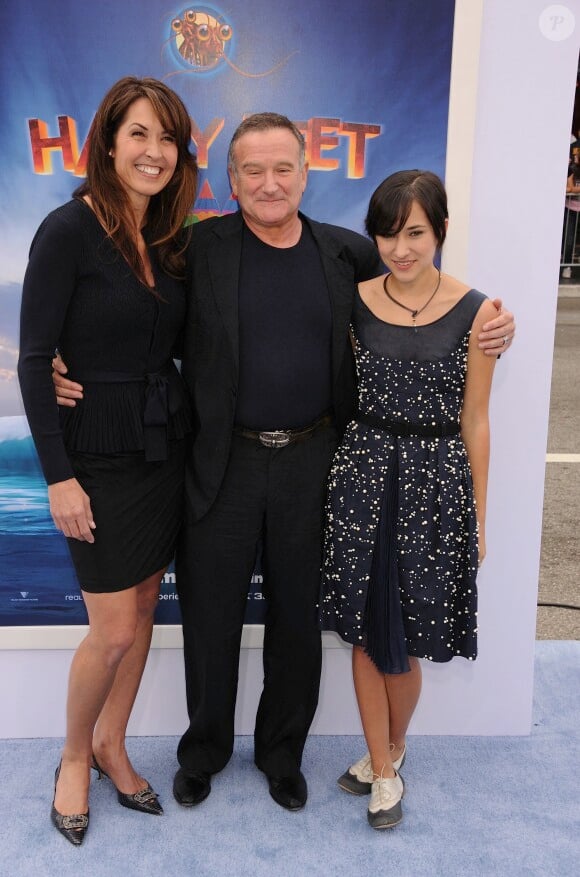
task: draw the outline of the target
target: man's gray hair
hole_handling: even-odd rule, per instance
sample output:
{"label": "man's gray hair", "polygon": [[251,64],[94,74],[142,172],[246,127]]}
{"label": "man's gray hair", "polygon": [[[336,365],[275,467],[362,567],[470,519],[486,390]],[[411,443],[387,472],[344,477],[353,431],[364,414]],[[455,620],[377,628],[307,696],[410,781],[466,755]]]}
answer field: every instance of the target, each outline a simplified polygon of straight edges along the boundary
{"label": "man's gray hair", "polygon": [[235,176],[236,172],[234,157],[234,148],[237,141],[245,134],[256,131],[265,131],[278,128],[289,130],[296,139],[299,145],[299,166],[301,171],[305,164],[305,139],[301,132],[291,120],[283,115],[271,112],[264,112],[251,115],[242,121],[233,134],[228,151],[228,167]]}

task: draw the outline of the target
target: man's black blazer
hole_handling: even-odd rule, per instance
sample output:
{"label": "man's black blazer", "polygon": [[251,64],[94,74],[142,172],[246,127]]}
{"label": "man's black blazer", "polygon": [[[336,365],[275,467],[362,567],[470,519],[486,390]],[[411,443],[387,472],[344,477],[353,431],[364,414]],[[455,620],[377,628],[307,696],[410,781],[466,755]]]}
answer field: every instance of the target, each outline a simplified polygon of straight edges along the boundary
{"label": "man's black blazer", "polygon": [[[191,394],[197,423],[186,475],[187,514],[197,521],[207,512],[215,499],[226,470],[234,421],[239,368],[238,309],[238,282],[241,252],[243,220],[239,213],[208,219],[193,226],[188,253],[188,309],[184,337],[182,373]],[[338,429],[342,432],[355,411],[356,393],[354,362],[349,336],[349,329],[356,283],[381,274],[384,270],[375,246],[363,236],[341,227],[318,223],[300,214],[301,219],[307,223],[319,248],[330,297],[333,323],[332,342],[333,411]]]}

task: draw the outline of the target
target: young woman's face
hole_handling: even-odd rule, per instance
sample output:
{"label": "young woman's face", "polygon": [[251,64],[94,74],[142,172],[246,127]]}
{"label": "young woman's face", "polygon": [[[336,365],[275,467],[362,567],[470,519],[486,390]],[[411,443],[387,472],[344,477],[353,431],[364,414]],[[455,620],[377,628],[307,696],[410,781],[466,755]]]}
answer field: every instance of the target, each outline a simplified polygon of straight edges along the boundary
{"label": "young woman's face", "polygon": [[147,98],[139,98],[131,104],[114,137],[114,144],[110,153],[114,160],[114,166],[118,176],[129,197],[134,208],[139,209],[146,208],[150,197],[160,192],[169,182],[177,166],[178,150],[173,133],[165,130]]}
{"label": "young woman's face", "polygon": [[376,236],[376,242],[381,258],[386,266],[398,282],[403,283],[415,281],[431,270],[438,245],[433,229],[424,210],[417,201],[413,201],[409,216],[404,226],[397,234],[388,236]]}

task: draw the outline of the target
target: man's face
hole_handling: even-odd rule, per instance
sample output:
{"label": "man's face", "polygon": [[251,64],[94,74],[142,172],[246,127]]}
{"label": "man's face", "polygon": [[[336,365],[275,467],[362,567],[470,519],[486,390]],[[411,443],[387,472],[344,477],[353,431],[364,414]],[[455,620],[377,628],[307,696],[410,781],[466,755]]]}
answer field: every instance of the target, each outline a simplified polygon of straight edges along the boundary
{"label": "man's face", "polygon": [[230,169],[230,180],[233,193],[238,199],[245,221],[254,230],[281,228],[294,222],[306,184],[307,176],[307,166],[300,168],[300,154],[299,143],[289,130],[282,128],[273,128],[263,131],[247,132],[235,143],[233,152],[235,167]]}

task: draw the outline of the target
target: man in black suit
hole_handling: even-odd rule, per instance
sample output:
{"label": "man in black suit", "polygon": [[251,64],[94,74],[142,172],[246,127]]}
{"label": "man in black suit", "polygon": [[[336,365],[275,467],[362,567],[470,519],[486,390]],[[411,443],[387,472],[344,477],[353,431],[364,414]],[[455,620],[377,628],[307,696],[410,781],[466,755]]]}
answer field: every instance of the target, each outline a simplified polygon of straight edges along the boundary
{"label": "man in black suit", "polygon": [[[247,118],[234,133],[228,159],[231,186],[241,209],[237,214],[209,219],[193,227],[188,270],[192,290],[186,325],[182,370],[193,399],[198,424],[186,474],[185,517],[177,553],[177,581],[183,625],[187,701],[190,723],[178,746],[179,767],[173,785],[174,796],[183,806],[194,806],[210,795],[211,776],[224,768],[232,754],[240,643],[247,597],[258,544],[261,540],[267,611],[264,636],[264,685],[255,724],[255,762],[268,778],[270,794],[278,804],[293,811],[305,806],[308,786],[300,769],[305,740],[317,706],[321,663],[321,639],[317,624],[325,482],[338,437],[354,414],[356,403],[354,362],[349,337],[349,325],[356,284],[384,272],[374,244],[352,231],[314,221],[298,212],[308,172],[302,134],[286,117],[264,112]],[[504,351],[514,331],[512,315],[506,312],[490,324],[483,343]]]}
{"label": "man in black suit", "polygon": [[179,744],[174,793],[180,804],[195,804],[209,793],[209,777],[224,768],[232,753],[240,641],[250,579],[260,538],[263,544],[263,566],[267,609],[264,640],[264,684],[255,727],[255,761],[268,778],[271,795],[280,805],[296,810],[306,802],[307,789],[300,767],[304,744],[317,705],[322,646],[315,613],[320,581],[322,522],[325,482],[338,434],[353,414],[355,382],[348,332],[355,282],[378,275],[383,270],[375,246],[351,231],[315,223],[297,212],[307,179],[303,137],[287,118],[267,113],[249,117],[236,131],[229,152],[230,181],[241,208],[237,214],[205,221],[194,227],[189,264],[193,295],[186,326],[183,375],[192,392],[199,427],[186,477],[186,514],[177,556],[177,581],[183,622],[187,696],[190,725]]}

